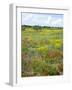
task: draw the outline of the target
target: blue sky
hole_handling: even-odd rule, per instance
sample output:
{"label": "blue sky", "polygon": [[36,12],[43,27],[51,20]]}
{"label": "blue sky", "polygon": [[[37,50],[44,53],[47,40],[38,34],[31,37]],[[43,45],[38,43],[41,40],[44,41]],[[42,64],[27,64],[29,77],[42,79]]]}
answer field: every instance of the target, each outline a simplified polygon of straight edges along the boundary
{"label": "blue sky", "polygon": [[22,13],[22,25],[33,25],[46,26],[60,27],[63,27],[63,15],[61,14],[43,14],[37,13],[39,14],[35,13]]}

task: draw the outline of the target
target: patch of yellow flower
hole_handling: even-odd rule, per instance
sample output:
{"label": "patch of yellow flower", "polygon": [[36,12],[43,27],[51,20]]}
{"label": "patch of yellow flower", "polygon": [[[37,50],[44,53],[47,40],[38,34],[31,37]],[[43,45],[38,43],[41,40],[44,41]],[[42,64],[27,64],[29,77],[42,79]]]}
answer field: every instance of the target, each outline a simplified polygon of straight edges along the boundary
{"label": "patch of yellow flower", "polygon": [[58,39],[54,41],[55,48],[60,48],[63,42],[64,41]]}
{"label": "patch of yellow flower", "polygon": [[40,52],[47,50],[48,50],[48,46],[46,45],[44,46],[39,47],[38,46],[37,51],[42,51]]}

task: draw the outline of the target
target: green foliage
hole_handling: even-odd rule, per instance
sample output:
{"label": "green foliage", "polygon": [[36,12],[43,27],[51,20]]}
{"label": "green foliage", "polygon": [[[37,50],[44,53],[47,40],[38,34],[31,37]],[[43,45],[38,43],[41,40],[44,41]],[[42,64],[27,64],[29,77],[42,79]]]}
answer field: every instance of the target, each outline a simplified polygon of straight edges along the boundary
{"label": "green foliage", "polygon": [[30,26],[24,25],[26,26],[22,26],[22,41],[21,48],[22,46],[21,50],[22,66],[22,77],[31,76],[44,76],[49,75],[47,76],[56,75],[62,75],[63,71],[63,29],[61,28],[55,27],[55,28],[44,26],[43,27],[39,26]]}

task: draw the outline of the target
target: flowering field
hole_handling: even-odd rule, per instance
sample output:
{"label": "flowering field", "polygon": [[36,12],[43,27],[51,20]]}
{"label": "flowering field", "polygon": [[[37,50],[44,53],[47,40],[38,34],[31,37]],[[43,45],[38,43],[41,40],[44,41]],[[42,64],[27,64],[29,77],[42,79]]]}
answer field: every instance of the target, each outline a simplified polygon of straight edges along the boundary
{"label": "flowering field", "polygon": [[22,77],[37,76],[47,76],[58,75],[62,75],[63,73],[63,28],[48,27],[32,26],[25,26],[27,25],[23,26],[25,25],[22,26],[21,37],[22,35],[21,42],[21,75]]}

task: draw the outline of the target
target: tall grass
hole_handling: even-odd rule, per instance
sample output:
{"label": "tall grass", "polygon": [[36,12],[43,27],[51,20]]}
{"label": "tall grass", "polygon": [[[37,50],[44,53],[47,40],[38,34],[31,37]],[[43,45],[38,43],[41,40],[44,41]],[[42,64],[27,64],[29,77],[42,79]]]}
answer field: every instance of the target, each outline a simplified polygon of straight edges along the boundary
{"label": "tall grass", "polygon": [[22,71],[21,69],[22,72],[21,73],[22,77],[33,76],[45,76],[58,75],[62,75],[63,73],[63,29],[61,28],[53,28],[47,27],[31,26],[25,26],[23,27],[22,25],[22,29],[21,33],[22,37],[21,41],[22,39],[21,48],[22,46],[21,51],[21,56],[22,58],[21,63],[21,67]]}

